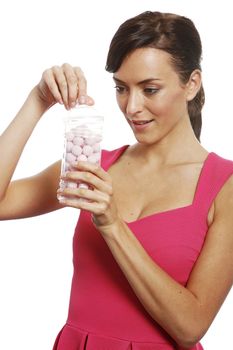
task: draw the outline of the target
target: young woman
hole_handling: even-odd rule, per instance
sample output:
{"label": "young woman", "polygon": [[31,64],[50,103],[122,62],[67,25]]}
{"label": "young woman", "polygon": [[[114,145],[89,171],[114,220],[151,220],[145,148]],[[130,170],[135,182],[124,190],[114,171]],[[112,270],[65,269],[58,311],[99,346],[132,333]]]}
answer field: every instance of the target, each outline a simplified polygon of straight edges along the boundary
{"label": "young woman", "polygon": [[[83,181],[91,185],[92,190],[83,188],[58,190],[64,200],[57,201],[57,190],[60,178],[60,161],[35,176],[10,182],[23,149],[35,126],[46,110],[59,101],[68,109],[79,103],[94,104],[93,99],[87,95],[85,78],[81,69],[65,64],[61,67],[55,66],[45,71],[39,84],[32,90],[20,111],[1,137],[0,148],[4,150],[0,159],[1,174],[0,189],[0,217],[5,220],[40,215],[69,205],[81,210],[74,236],[74,271],[67,322],[55,341],[54,350],[100,349],[117,350],[131,349],[136,350],[203,349],[199,341],[206,332],[231,288],[233,276],[232,258],[233,254],[233,163],[203,148],[199,142],[201,129],[201,111],[204,101],[200,63],[202,51],[199,35],[191,20],[178,15],[154,12],[146,12],[128,20],[120,26],[112,40],[108,55],[106,69],[112,73],[116,86],[116,96],[118,104],[136,138],[135,145],[125,145],[113,151],[102,151],[101,167],[87,162],[80,162],[74,165],[74,170],[66,174],[66,179],[74,182]],[[78,201],[83,197],[90,201]]]}

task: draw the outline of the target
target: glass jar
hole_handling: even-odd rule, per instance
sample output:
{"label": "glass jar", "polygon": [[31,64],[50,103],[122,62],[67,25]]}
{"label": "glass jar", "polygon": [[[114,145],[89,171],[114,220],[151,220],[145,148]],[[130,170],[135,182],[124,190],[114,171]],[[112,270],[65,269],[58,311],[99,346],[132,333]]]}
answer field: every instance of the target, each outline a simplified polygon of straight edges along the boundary
{"label": "glass jar", "polygon": [[[69,171],[74,171],[73,165],[79,161],[87,161],[96,164],[100,164],[101,158],[101,143],[103,136],[103,127],[104,117],[98,112],[94,106],[82,105],[78,105],[69,111],[64,119],[64,148],[61,166],[61,176],[63,176]],[[88,188],[87,184],[79,182],[67,181],[61,179],[60,184],[59,183],[61,189],[83,187]]]}

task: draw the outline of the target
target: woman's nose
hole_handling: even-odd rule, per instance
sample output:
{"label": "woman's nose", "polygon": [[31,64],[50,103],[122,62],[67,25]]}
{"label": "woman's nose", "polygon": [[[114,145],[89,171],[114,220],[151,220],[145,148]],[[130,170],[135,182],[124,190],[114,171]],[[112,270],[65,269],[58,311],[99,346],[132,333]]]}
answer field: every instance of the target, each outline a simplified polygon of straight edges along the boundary
{"label": "woman's nose", "polygon": [[142,96],[137,92],[130,92],[128,96],[126,108],[126,113],[128,117],[131,117],[138,113],[142,111],[143,103]]}

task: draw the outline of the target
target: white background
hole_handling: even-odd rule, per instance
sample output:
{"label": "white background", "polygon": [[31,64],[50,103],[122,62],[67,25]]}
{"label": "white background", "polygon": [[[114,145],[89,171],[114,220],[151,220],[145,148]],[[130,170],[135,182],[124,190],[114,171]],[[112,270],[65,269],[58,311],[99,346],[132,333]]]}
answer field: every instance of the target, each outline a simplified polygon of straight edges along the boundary
{"label": "white background", "polygon": [[[3,131],[20,107],[31,88],[39,81],[42,71],[52,65],[68,62],[82,67],[89,81],[89,94],[95,98],[97,105],[105,114],[105,132],[103,148],[112,149],[134,141],[132,134],[117,108],[111,75],[104,70],[106,57],[110,40],[119,25],[126,19],[146,10],[155,10],[172,12],[188,16],[194,21],[201,35],[203,44],[203,77],[206,94],[206,103],[203,113],[203,121],[202,144],[210,151],[214,151],[227,158],[233,159],[232,120],[232,64],[233,60],[232,39],[232,20],[231,1],[211,2],[198,1],[134,0],[115,1],[43,0],[38,1],[28,0],[8,0],[0,4],[0,99],[1,103],[0,118],[0,131]],[[75,209],[67,208],[61,211],[35,218],[0,222],[0,349],[50,350],[57,333],[66,320],[72,272],[72,235],[79,212]],[[65,114],[61,106],[56,106],[40,121],[23,153],[14,178],[32,175],[61,157],[63,142],[61,116]],[[231,292],[203,341],[206,350],[233,349],[233,341],[231,337],[232,324],[233,298]]]}

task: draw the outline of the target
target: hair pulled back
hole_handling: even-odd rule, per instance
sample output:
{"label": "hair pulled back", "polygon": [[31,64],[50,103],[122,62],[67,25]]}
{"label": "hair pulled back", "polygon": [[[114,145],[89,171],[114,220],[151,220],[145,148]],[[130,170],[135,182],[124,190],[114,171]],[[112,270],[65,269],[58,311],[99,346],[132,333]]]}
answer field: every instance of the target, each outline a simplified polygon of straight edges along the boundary
{"label": "hair pulled back", "polygon": [[[187,83],[192,72],[196,69],[201,70],[202,46],[199,34],[193,22],[188,18],[174,14],[157,12],[146,11],[124,22],[118,29],[111,41],[107,58],[106,66],[106,70],[113,73],[117,71],[128,54],[139,48],[149,47],[163,50],[171,55],[171,61],[175,70],[179,76],[182,83]],[[204,104],[205,98],[203,86],[202,85],[194,99],[188,102],[188,111],[192,127],[198,140],[200,140],[202,121],[201,111]]]}

